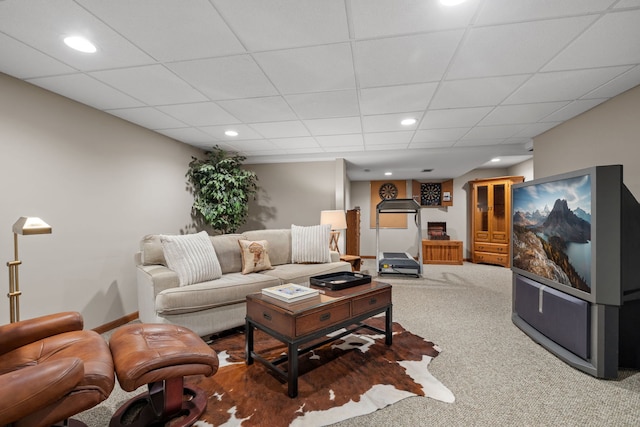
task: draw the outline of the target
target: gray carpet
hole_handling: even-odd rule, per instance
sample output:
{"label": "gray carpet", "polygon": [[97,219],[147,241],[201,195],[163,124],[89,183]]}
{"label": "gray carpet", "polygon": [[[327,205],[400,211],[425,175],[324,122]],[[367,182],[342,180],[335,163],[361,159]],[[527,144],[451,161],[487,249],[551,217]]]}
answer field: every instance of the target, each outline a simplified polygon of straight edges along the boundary
{"label": "gray carpet", "polygon": [[[371,414],[341,422],[335,426],[478,426],[482,425],[515,426],[640,426],[640,371],[621,371],[617,380],[599,380],[570,367],[535,343],[511,323],[511,271],[504,268],[466,263],[462,266],[425,265],[424,279],[385,277],[381,280],[393,283],[394,320],[410,331],[438,344],[443,351],[429,366],[429,371],[454,393],[457,402],[451,404],[420,397],[409,398]],[[104,427],[117,407],[133,394],[116,389],[104,404],[77,416],[91,427]],[[365,260],[363,268],[373,272],[374,260]]]}

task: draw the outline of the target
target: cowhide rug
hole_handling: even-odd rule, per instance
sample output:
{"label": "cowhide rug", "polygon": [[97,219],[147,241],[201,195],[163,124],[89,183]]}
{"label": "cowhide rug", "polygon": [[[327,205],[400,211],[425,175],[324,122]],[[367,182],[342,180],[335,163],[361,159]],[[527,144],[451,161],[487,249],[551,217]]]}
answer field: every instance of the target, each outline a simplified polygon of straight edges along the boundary
{"label": "cowhide rug", "polygon": [[[202,388],[210,396],[206,412],[195,425],[200,426],[318,426],[330,424],[360,415],[367,414],[411,396],[425,396],[446,402],[454,402],[454,395],[427,370],[429,362],[440,353],[437,346],[407,331],[399,324],[393,323],[393,346],[384,345],[384,335],[376,335],[366,328],[300,357],[299,395],[292,399],[287,396],[287,385],[281,382],[265,367],[257,361],[249,367],[244,364],[245,338],[242,332],[217,339],[210,345],[218,352],[221,367],[213,377],[191,377],[186,383]],[[257,330],[254,337],[256,351],[271,358],[283,353],[285,349],[283,344]],[[368,319],[372,325],[383,328],[383,318]]]}

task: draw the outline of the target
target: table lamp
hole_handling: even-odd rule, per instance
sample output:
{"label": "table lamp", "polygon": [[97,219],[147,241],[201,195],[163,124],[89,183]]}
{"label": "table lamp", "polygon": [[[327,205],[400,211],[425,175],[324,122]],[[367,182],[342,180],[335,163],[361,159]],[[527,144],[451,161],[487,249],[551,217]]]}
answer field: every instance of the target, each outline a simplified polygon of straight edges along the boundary
{"label": "table lamp", "polygon": [[346,219],[346,213],[342,210],[322,210],[321,215],[320,223],[324,225],[325,224],[331,224],[331,229],[330,242],[329,242],[331,250],[340,253],[338,246],[338,241],[340,234],[339,230],[347,228]]}
{"label": "table lamp", "polygon": [[13,323],[20,320],[19,307],[19,297],[21,293],[19,286],[19,279],[18,268],[21,263],[18,256],[18,234],[23,235],[48,234],[52,233],[52,228],[38,217],[20,217],[13,226],[14,240],[14,260],[6,263],[9,269],[9,292],[7,295],[10,301],[10,322]]}

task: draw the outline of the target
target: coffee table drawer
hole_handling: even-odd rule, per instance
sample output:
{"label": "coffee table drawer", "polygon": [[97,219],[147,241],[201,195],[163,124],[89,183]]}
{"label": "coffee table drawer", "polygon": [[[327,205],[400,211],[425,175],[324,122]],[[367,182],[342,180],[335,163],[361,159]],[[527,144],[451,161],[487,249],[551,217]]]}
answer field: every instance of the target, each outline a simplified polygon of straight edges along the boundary
{"label": "coffee table drawer", "polygon": [[273,330],[288,337],[294,337],[293,324],[290,320],[290,317],[279,311],[268,306],[260,304],[247,304],[247,316],[255,322]]}
{"label": "coffee table drawer", "polygon": [[364,313],[389,305],[391,302],[391,290],[389,289],[384,291],[376,293],[372,295],[368,295],[363,297],[354,299],[353,304],[353,316],[358,315]]}
{"label": "coffee table drawer", "polygon": [[346,300],[346,302],[328,307],[325,309],[306,314],[297,318],[296,321],[296,336],[301,336],[321,330],[327,327],[350,318],[350,302]]}

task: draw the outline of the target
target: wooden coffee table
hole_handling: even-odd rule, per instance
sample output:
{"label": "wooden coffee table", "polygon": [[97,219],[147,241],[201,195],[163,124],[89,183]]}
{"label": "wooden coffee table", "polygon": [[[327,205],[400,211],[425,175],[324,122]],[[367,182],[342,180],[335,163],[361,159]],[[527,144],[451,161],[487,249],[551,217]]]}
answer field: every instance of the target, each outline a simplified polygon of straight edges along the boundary
{"label": "wooden coffee table", "polygon": [[[336,291],[321,289],[321,294],[299,302],[289,303],[258,293],[247,295],[246,338],[246,364],[251,365],[255,359],[269,368],[281,379],[288,384],[288,396],[294,398],[298,393],[298,356],[344,336],[362,328],[366,328],[385,335],[385,345],[392,345],[392,286],[381,282],[373,281],[370,283]],[[272,360],[267,360],[254,351],[254,328],[259,329],[287,345],[287,354]],[[385,331],[363,323],[366,319],[383,312],[385,313]],[[347,330],[329,338],[321,340],[324,336],[343,328]],[[288,361],[288,367],[286,371],[277,366]],[[308,343],[306,347],[301,346]]]}

